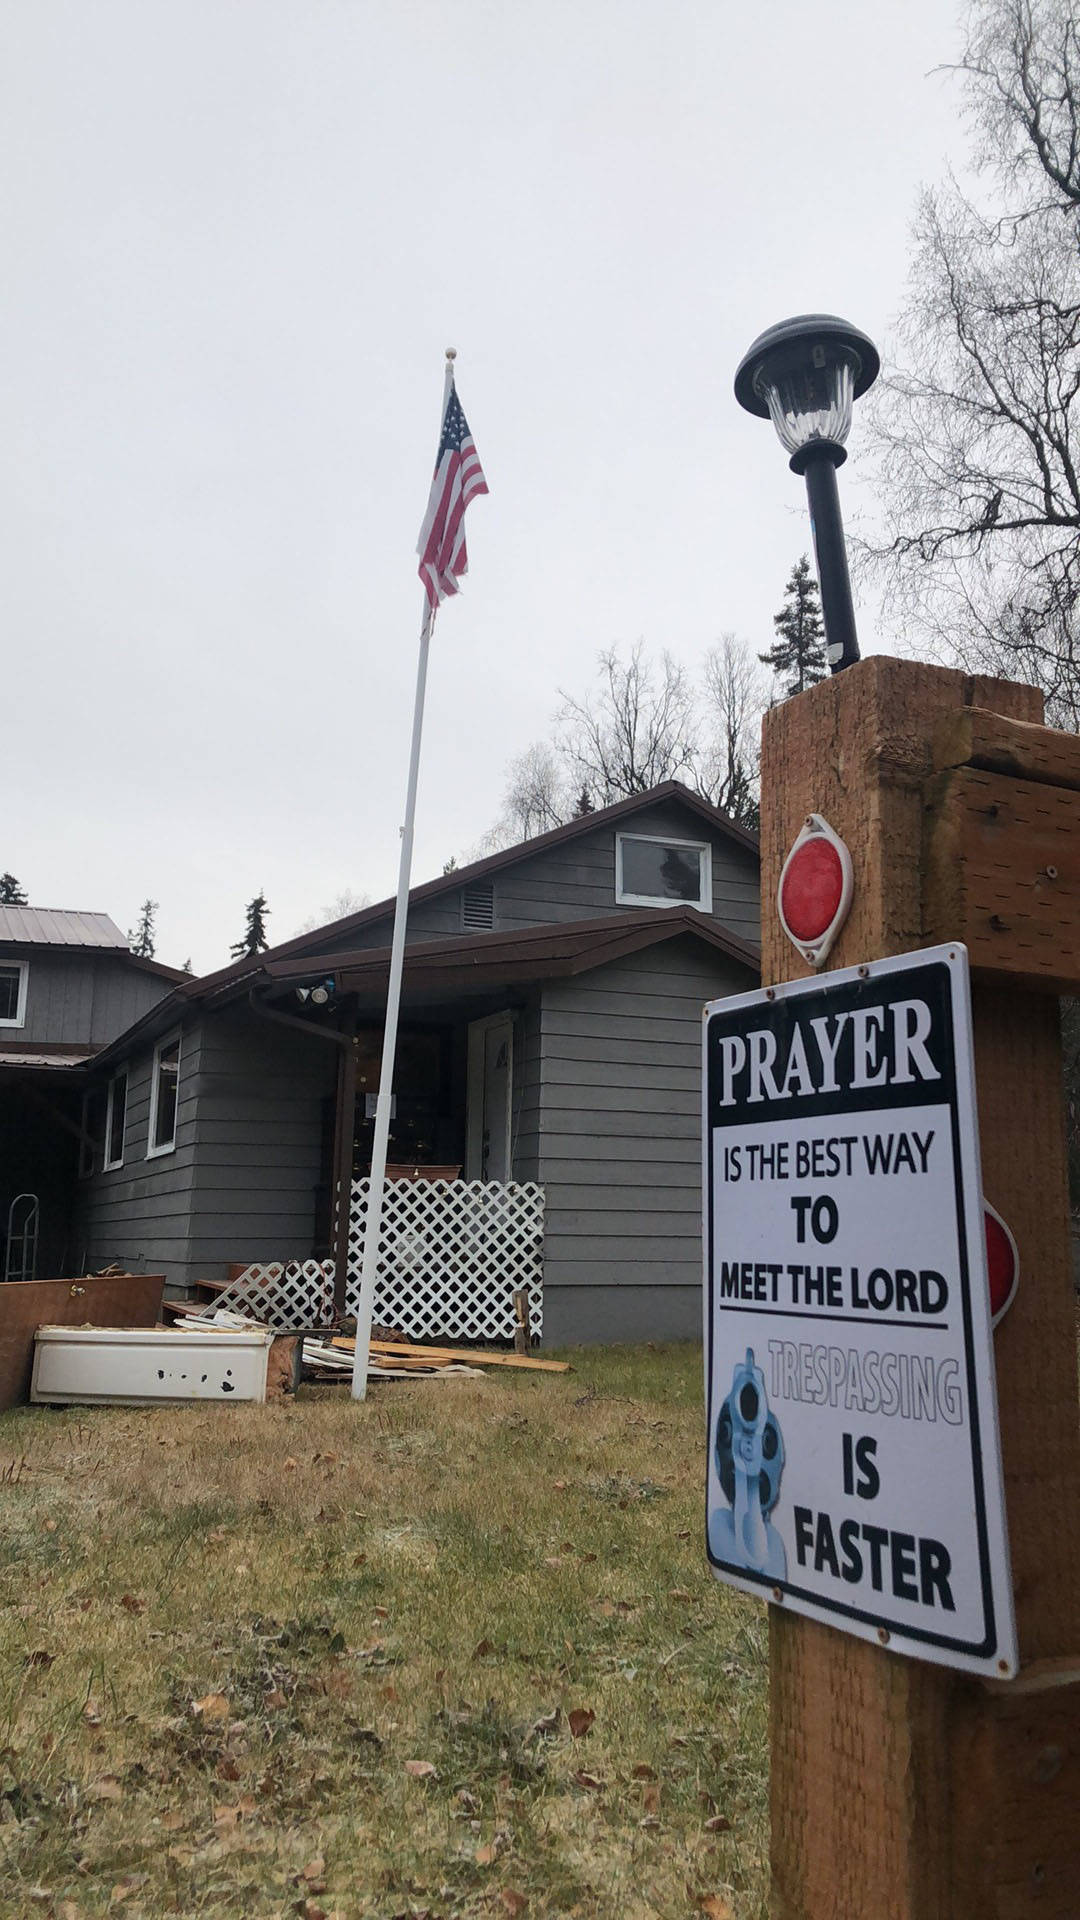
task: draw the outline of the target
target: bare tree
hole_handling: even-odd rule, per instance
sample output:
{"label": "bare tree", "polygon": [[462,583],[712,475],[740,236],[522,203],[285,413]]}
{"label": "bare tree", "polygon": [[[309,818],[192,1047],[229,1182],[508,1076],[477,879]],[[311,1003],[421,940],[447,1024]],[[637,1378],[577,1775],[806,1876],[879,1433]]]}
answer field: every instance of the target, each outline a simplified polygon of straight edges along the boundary
{"label": "bare tree", "polygon": [[984,190],[977,201],[953,184],[924,196],[918,213],[910,291],[892,366],[869,409],[884,520],[866,549],[883,569],[897,621],[960,662],[1038,681],[1060,723],[1080,725],[1080,149],[1080,38],[1070,0],[977,0],[970,13],[967,43],[956,69],[964,84],[976,173]]}
{"label": "bare tree", "polygon": [[624,662],[617,647],[600,654],[599,690],[580,699],[564,694],[557,722],[560,755],[575,775],[575,787],[583,783],[602,806],[669,780],[682,778],[695,785],[699,724],[693,688],[682,668],[665,649],[657,662],[650,661],[640,640]]}
{"label": "bare tree", "polygon": [[709,744],[700,770],[702,791],[737,822],[757,830],[759,822],[758,789],[761,721],[767,702],[764,680],[752,655],[733,633],[726,633],[706,654],[703,671],[706,712],[704,732]]}
{"label": "bare tree", "polygon": [[553,740],[535,742],[509,764],[501,815],[468,856],[480,858],[670,779],[678,779],[741,822],[756,828],[760,717],[767,700],[763,677],[751,652],[729,633],[707,652],[699,679],[692,676],[666,652],[651,660],[640,641],[625,660],[616,647],[599,655],[597,683],[580,698],[563,692]]}
{"label": "bare tree", "polygon": [[346,886],[329,903],[316,913],[309,916],[296,930],[297,936],[323,928],[357,913],[370,904],[370,895],[357,892]]}

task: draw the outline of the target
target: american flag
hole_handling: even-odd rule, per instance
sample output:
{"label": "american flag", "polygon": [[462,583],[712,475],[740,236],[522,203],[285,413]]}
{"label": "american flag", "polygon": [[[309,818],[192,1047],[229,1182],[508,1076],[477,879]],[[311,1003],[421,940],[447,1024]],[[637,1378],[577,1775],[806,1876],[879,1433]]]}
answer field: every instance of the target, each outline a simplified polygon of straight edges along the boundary
{"label": "american flag", "polygon": [[420,558],[419,573],[433,612],[445,597],[458,592],[459,582],[468,569],[464,522],[465,509],[475,496],[489,491],[455,387],[451,382],[430,496],[417,547]]}

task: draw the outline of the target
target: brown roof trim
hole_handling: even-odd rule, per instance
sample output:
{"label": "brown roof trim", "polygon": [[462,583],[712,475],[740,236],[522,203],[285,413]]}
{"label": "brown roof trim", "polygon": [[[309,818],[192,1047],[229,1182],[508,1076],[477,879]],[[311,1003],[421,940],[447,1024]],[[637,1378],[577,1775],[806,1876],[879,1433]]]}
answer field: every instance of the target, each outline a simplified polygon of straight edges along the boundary
{"label": "brown roof trim", "polygon": [[[648,807],[674,800],[687,807],[714,830],[724,834],[756,857],[759,851],[759,837],[678,781],[669,781],[505,849],[410,889],[410,907],[488,876],[516,862],[562,844],[596,828],[617,823]],[[328,925],[275,946],[253,963],[250,957],[189,983],[185,991],[201,999],[203,992],[246,978],[259,970],[259,962],[272,964],[295,955],[318,953],[317,942],[332,932],[335,937],[389,917],[394,911],[395,900],[391,897]]]}
{"label": "brown roof trim", "polygon": [[[405,984],[449,984],[474,978],[478,982],[574,975],[654,944],[690,934],[756,973],[760,971],[760,951],[694,908],[676,907],[640,910],[583,921],[542,925],[527,929],[415,942],[405,950]],[[333,976],[340,992],[357,991],[380,980],[389,970],[389,947],[265,962],[263,972],[271,983],[283,986],[321,973]]]}

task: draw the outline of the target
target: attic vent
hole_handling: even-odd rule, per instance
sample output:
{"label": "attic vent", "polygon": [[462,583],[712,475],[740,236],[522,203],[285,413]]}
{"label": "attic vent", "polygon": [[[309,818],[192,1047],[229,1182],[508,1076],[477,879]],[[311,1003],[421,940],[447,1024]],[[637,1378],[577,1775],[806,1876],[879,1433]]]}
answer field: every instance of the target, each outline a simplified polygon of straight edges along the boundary
{"label": "attic vent", "polygon": [[468,885],[462,891],[462,926],[465,931],[482,931],[492,929],[494,924],[494,892],[492,882]]}

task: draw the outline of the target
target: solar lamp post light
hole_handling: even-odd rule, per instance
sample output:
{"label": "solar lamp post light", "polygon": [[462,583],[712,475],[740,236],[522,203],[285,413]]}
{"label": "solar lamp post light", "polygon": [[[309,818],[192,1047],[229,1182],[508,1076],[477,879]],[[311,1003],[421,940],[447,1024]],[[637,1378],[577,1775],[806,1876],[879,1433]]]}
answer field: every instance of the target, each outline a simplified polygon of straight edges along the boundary
{"label": "solar lamp post light", "polygon": [[836,475],[845,458],[854,402],[871,386],[881,368],[877,350],[865,334],[833,315],[803,315],[782,322],[761,333],[744,356],[735,375],[735,394],[739,404],[752,414],[770,418],[789,457],[791,469],[805,477],[820,589],[829,669],[835,674],[859,660],[859,653]]}

